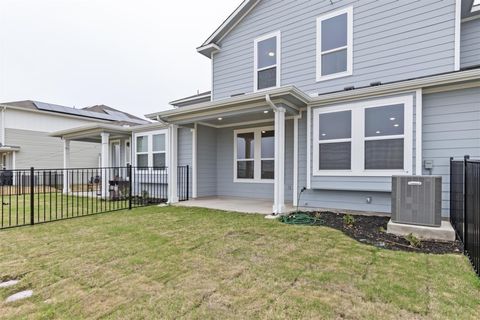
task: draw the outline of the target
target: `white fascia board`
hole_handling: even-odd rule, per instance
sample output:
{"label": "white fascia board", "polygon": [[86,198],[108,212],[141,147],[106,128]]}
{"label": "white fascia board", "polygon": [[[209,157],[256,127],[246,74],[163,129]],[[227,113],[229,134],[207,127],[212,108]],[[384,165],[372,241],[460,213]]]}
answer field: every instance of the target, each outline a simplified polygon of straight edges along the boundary
{"label": "white fascia board", "polygon": [[194,101],[200,99],[208,97],[212,96],[211,95],[210,93],[206,94],[202,94],[187,98],[180,99],[169,102],[170,105],[174,105],[186,102]]}
{"label": "white fascia board", "polygon": [[[238,20],[224,33],[226,34],[232,30],[250,11],[260,0],[244,0],[235,10],[215,31],[202,45],[201,48],[211,43],[220,33],[224,32],[228,25],[232,23],[234,20]],[[241,13],[248,5],[252,5],[243,15],[239,17]]]}
{"label": "white fascia board", "polygon": [[202,103],[198,104],[160,112],[145,115],[145,117],[153,120],[157,120],[157,117],[165,117],[191,113],[197,111],[204,111],[221,107],[225,107],[233,105],[252,103],[252,102],[265,101],[265,95],[268,94],[273,98],[283,95],[289,94],[304,102],[306,104],[310,99],[310,97],[295,87],[291,86],[285,86],[287,87],[276,88],[271,90],[253,93],[235,97],[214,101]]}
{"label": "white fascia board", "polygon": [[54,137],[61,137],[74,134],[84,133],[90,131],[100,130],[117,132],[124,133],[128,133],[132,131],[130,127],[124,127],[120,126],[112,125],[92,124],[94,125],[89,125],[77,127],[69,129],[53,132],[49,134],[49,136]]}
{"label": "white fascia board", "polygon": [[203,46],[197,48],[197,52],[202,54],[208,58],[211,58],[211,55],[214,53],[221,51],[221,47],[214,43]]}

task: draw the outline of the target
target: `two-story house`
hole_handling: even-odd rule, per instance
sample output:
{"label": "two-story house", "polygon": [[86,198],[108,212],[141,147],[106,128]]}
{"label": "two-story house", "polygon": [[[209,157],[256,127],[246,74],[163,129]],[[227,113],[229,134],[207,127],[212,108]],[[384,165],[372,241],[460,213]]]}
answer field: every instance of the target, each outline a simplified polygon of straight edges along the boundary
{"label": "two-story house", "polygon": [[[212,61],[212,91],[173,101],[174,109],[146,116],[159,122],[133,132],[133,160],[138,165],[166,165],[170,168],[188,164],[192,167],[191,184],[192,197],[238,197],[271,201],[274,213],[283,213],[287,204],[305,207],[356,210],[390,213],[391,207],[391,175],[441,175],[443,179],[443,216],[449,216],[449,157],[480,156],[480,2],[476,0],[382,0],[245,0],[197,50]],[[176,202],[177,177],[174,169],[169,169],[170,202]],[[298,194],[306,187],[298,203]]]}

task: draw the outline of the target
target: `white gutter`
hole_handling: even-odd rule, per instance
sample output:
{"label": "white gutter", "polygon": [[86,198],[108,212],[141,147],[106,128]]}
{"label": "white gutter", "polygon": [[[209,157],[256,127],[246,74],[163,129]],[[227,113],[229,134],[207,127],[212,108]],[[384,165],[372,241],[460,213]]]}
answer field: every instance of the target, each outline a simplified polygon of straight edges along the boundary
{"label": "white gutter", "polygon": [[267,104],[271,107],[273,111],[277,111],[278,109],[278,108],[272,101],[269,94],[266,94],[265,97]]}

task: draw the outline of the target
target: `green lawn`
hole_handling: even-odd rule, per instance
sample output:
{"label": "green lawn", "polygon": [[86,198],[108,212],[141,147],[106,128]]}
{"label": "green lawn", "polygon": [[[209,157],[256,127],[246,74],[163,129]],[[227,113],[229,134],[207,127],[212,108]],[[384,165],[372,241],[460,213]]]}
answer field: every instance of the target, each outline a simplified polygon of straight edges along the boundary
{"label": "green lawn", "polygon": [[[128,203],[126,200],[122,201],[104,201],[98,196],[92,193],[91,197],[83,196],[79,196],[74,192],[68,195],[64,195],[60,192],[44,193],[35,194],[34,199],[34,223],[40,223],[60,219],[80,216],[119,209],[128,207]],[[30,193],[23,195],[5,195],[1,197],[2,201],[2,206],[0,209],[0,228],[29,224],[31,220],[31,210]]]}
{"label": "green lawn", "polygon": [[0,316],[9,319],[25,318],[32,319],[74,319],[93,318],[122,319],[171,319],[175,318],[198,319],[250,319],[254,318],[289,319],[305,318],[392,319],[475,319],[480,313],[480,283],[463,255],[433,255],[388,251],[359,243],[332,229],[324,227],[290,226],[265,219],[261,216],[216,211],[194,208],[148,207],[22,228],[0,231],[0,278],[22,277],[21,283],[17,287],[0,290],[1,301],[20,289],[33,289],[34,297],[9,304],[0,302]]}

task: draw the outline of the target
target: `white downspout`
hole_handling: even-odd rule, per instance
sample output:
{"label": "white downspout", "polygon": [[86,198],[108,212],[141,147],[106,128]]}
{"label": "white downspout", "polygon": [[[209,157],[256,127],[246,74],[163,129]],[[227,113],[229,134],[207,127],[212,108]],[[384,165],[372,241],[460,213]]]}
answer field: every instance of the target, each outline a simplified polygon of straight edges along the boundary
{"label": "white downspout", "polygon": [[1,116],[1,141],[0,141],[3,146],[6,144],[6,140],[5,133],[6,135],[5,122],[5,117],[6,107],[4,106],[2,107]]}

